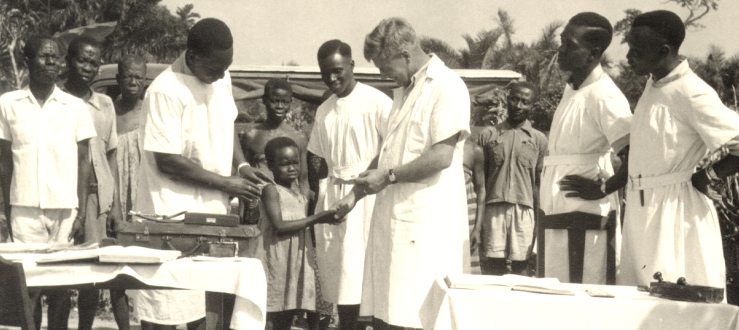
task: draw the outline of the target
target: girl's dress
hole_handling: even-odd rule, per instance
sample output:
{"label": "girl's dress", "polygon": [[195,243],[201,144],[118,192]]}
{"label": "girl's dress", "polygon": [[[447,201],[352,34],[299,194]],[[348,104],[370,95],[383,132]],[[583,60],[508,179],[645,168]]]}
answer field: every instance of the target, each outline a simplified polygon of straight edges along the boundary
{"label": "girl's dress", "polygon": [[[262,219],[260,229],[262,231],[265,253],[262,261],[265,268],[268,289],[267,294],[267,312],[275,312],[298,309],[315,311],[316,299],[314,261],[315,252],[309,229],[303,229],[289,234],[277,234],[276,230],[267,219]],[[278,185],[274,185],[277,189],[283,221],[297,220],[306,218],[307,204],[307,199],[299,193]]]}

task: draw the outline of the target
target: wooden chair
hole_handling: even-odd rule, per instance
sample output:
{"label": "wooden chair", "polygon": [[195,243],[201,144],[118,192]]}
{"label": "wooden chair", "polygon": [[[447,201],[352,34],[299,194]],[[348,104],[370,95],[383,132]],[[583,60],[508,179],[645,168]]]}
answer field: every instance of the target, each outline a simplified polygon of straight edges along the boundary
{"label": "wooden chair", "polygon": [[5,259],[0,256],[0,324],[10,326],[19,326],[23,330],[36,330],[33,318],[33,303],[30,298],[26,284],[26,279],[22,263],[14,263]]}
{"label": "wooden chair", "polygon": [[580,212],[574,212],[544,216],[537,224],[537,277],[545,277],[544,269],[545,265],[545,229],[564,229],[568,231],[568,247],[569,261],[570,283],[582,283],[583,275],[583,269],[586,230],[607,230],[607,247],[606,256],[607,260],[606,273],[606,284],[611,285],[615,285],[616,279],[616,253],[615,248],[612,244],[615,238],[616,232],[616,211],[611,211],[608,217]]}

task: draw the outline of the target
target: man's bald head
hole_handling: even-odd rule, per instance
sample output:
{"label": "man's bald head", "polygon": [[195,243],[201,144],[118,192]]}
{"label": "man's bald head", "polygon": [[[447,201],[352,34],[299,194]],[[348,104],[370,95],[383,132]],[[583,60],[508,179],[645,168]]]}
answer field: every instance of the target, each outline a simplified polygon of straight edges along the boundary
{"label": "man's bald head", "polygon": [[135,67],[142,67],[144,75],[145,77],[146,71],[146,60],[142,57],[138,55],[130,54],[122,57],[118,64],[118,75],[122,74],[128,69]]}

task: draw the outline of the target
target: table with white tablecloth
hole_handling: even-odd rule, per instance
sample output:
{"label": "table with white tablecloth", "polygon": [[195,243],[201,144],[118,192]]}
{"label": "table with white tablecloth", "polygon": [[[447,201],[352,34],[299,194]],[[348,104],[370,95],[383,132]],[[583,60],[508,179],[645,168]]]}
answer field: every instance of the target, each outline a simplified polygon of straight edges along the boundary
{"label": "table with white tablecloth", "polygon": [[[199,261],[187,258],[170,261],[159,264],[129,264],[82,262],[72,263],[37,265],[35,259],[39,258],[31,254],[22,259],[28,287],[66,287],[111,281],[122,275],[130,277],[150,287],[198,290],[210,292],[234,294],[236,298],[230,328],[235,329],[260,329],[264,327],[266,312],[266,281],[262,263],[258,259],[242,258],[224,258],[214,259],[204,258]],[[18,255],[4,255],[19,262]]]}
{"label": "table with white tablecloth", "polygon": [[725,329],[739,330],[739,307],[723,303],[717,304],[681,302],[652,297],[648,293],[637,291],[636,287],[614,286],[598,286],[616,297],[612,298],[592,297],[579,290],[580,285],[572,284],[566,286],[575,290],[576,296],[555,295],[503,290],[479,290],[449,289],[443,279],[437,279],[431,286],[420,312],[420,317],[424,329],[445,330],[474,329],[557,329],[576,330],[641,329],[645,330],[662,329],[718,330]]}

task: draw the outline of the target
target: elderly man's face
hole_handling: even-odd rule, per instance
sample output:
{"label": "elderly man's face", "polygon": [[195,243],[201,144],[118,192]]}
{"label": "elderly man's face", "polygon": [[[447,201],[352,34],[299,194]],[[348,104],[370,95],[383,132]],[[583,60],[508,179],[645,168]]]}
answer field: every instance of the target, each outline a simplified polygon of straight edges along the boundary
{"label": "elderly man's face", "polygon": [[143,93],[146,81],[146,63],[129,63],[127,64],[122,64],[121,73],[117,74],[116,78],[123,97],[131,99],[134,98],[140,98]]}
{"label": "elderly man's face", "polygon": [[233,47],[225,50],[212,50],[208,55],[198,54],[192,51],[188,51],[187,55],[188,61],[188,66],[195,76],[202,82],[206,84],[211,84],[220,79],[224,78],[226,71],[233,61]]}
{"label": "elderly man's face", "polygon": [[373,59],[373,63],[380,71],[382,78],[389,78],[395,81],[399,86],[406,87],[410,84],[412,75],[409,66],[410,62],[408,55],[404,55],[404,51],[398,54],[389,58],[380,58],[380,57]]}
{"label": "elderly man's face", "polygon": [[60,54],[58,44],[52,40],[48,39],[43,41],[36,55],[32,58],[27,59],[30,80],[33,82],[45,84],[53,84],[57,80],[60,68]]}
{"label": "elderly man's face", "polygon": [[78,53],[76,56],[67,58],[67,63],[69,70],[69,78],[83,81],[89,85],[97,74],[101,59],[101,53],[99,48],[92,45],[83,44],[79,46]]}

